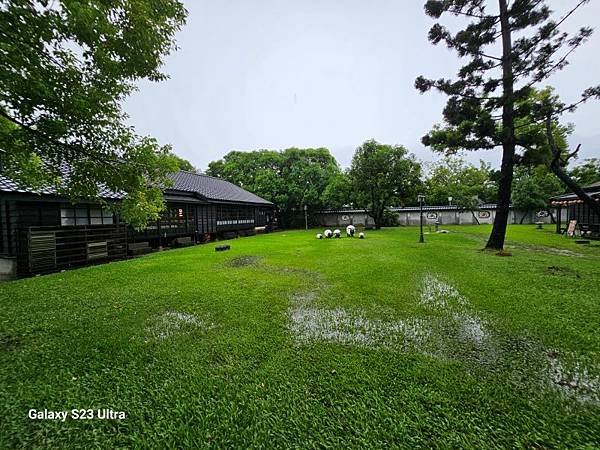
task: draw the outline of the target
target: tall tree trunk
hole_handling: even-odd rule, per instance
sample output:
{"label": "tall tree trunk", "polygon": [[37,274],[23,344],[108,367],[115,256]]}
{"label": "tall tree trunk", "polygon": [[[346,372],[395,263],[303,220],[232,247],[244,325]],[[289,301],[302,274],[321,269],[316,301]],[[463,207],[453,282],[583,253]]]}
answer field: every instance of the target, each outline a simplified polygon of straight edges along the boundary
{"label": "tall tree trunk", "polygon": [[502,116],[503,138],[503,153],[500,173],[496,215],[491,233],[486,245],[486,249],[503,250],[510,209],[515,150],[514,117],[514,80],[512,64],[512,50],[511,33],[508,14],[507,0],[499,0],[503,54],[502,58],[503,76],[503,107]]}
{"label": "tall tree trunk", "polygon": [[373,218],[374,218],[375,224],[375,229],[377,230],[381,229],[383,222],[383,211],[378,208],[375,211]]}

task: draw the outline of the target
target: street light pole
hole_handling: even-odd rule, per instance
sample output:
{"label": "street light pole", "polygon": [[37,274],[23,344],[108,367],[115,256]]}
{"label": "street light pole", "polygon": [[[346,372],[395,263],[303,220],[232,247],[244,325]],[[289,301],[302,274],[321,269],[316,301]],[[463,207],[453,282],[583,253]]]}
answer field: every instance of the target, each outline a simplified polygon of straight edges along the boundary
{"label": "street light pole", "polygon": [[423,204],[425,197],[423,194],[419,194],[418,197],[419,204],[420,208],[420,236],[419,243],[424,243],[423,222]]}
{"label": "street light pole", "polygon": [[308,230],[308,226],[307,213],[307,205],[304,205],[305,224],[305,229]]}

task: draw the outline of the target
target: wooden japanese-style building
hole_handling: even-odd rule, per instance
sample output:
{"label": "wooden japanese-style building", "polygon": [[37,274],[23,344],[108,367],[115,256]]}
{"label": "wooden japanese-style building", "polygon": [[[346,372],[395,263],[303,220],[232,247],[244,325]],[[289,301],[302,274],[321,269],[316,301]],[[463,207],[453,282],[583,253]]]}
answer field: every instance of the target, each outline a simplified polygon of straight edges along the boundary
{"label": "wooden japanese-style building", "polygon": [[[577,229],[583,234],[590,237],[600,237],[600,217],[586,204],[573,193],[570,193],[554,197],[550,199],[550,204],[557,209],[557,233],[563,233],[570,221],[576,221]],[[582,188],[595,201],[600,202],[600,181]]]}
{"label": "wooden japanese-style building", "polygon": [[[81,202],[74,204],[48,189],[37,193],[22,189],[8,178],[0,176],[0,279],[49,272],[93,263],[126,258],[134,247],[152,248],[199,243],[217,238],[252,234],[257,227],[273,227],[275,206],[270,202],[224,180],[192,172],[180,171],[171,176],[174,184],[164,192],[166,207],[159,220],[150,222],[144,231],[136,231],[123,222],[108,208],[92,202]],[[104,190],[101,196],[107,205],[120,200],[120,195]]]}
{"label": "wooden japanese-style building", "polygon": [[217,178],[192,172],[180,171],[172,175],[173,186],[165,191],[164,197],[168,207],[158,221],[149,223],[145,230],[141,232],[130,231],[131,241],[147,241],[154,246],[170,245],[175,238],[188,238],[196,243],[222,236],[231,236],[235,233],[243,234],[258,227],[272,227],[274,218],[274,204],[231,183]]}

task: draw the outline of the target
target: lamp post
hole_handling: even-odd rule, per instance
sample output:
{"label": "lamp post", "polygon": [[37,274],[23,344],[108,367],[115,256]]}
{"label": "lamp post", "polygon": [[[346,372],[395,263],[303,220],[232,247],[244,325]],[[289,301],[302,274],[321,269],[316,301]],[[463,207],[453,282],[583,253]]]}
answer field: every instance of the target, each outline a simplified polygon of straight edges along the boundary
{"label": "lamp post", "polygon": [[299,204],[304,204],[303,208],[304,210],[305,226],[305,230],[308,230],[307,208],[307,204],[305,203],[306,195],[310,185],[310,180],[306,179],[306,186],[304,191],[302,195],[301,203]]}
{"label": "lamp post", "polygon": [[422,194],[418,194],[417,198],[419,202],[420,212],[420,236],[419,243],[424,243],[423,224],[423,203],[426,197]]}
{"label": "lamp post", "polygon": [[305,230],[308,230],[308,226],[307,213],[307,206],[305,203],[304,208],[305,224]]}

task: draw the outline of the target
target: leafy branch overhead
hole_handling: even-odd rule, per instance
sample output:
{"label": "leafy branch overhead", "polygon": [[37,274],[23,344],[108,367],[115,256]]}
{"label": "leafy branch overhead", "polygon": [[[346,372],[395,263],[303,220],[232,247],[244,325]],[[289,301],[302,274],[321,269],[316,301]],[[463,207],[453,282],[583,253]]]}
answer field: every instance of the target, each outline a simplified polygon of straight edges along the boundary
{"label": "leafy branch overhead", "polygon": [[0,69],[0,149],[2,153],[2,173],[25,187],[35,188],[52,187],[72,200],[98,197],[99,189],[106,188],[127,194],[121,212],[132,225],[143,225],[149,217],[154,217],[163,206],[159,188],[167,183],[166,174],[176,168],[176,163],[170,155],[168,147],[161,147],[153,138],[140,138],[126,122],[127,117],[121,108],[122,101],[135,90],[135,82],[141,79],[160,81],[168,77],[161,70],[164,57],[176,49],[174,34],[184,25],[187,12],[178,0],[124,0],[109,2],[98,0],[81,1],[7,0],[0,9],[0,50],[2,54]]}

